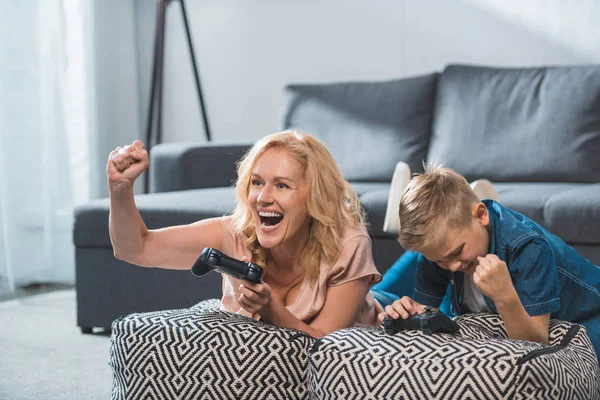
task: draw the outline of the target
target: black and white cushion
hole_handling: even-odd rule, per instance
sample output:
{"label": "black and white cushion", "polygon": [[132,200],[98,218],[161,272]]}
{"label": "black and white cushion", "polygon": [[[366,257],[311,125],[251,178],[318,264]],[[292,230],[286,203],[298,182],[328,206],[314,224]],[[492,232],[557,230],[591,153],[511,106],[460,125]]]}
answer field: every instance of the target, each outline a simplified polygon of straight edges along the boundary
{"label": "black and white cushion", "polygon": [[308,352],[314,342],[313,338],[302,331],[277,327],[219,309],[220,303],[217,299],[205,301],[189,309],[132,314],[116,320],[112,326],[110,362],[113,372],[112,399],[299,399],[308,398],[307,379]]}
{"label": "black and white cushion", "polygon": [[404,331],[392,336],[377,328],[350,328],[335,332],[315,342],[309,356],[309,390],[312,397],[320,399],[427,399],[600,399],[600,371],[593,347],[583,326],[554,320],[550,324],[550,346],[525,341],[509,340],[499,316],[491,314],[469,314],[456,319],[461,329],[457,334],[436,334],[428,336],[419,331]]}

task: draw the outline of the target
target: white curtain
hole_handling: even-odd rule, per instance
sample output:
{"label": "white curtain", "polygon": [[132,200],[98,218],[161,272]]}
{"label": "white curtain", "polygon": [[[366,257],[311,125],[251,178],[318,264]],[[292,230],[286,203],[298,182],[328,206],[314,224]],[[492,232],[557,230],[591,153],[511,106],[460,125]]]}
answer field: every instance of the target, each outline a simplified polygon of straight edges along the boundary
{"label": "white curtain", "polygon": [[86,70],[84,15],[88,6],[84,0],[0,0],[0,293],[31,283],[74,283],[74,250],[72,242],[73,207],[89,199],[90,187],[88,96]]}

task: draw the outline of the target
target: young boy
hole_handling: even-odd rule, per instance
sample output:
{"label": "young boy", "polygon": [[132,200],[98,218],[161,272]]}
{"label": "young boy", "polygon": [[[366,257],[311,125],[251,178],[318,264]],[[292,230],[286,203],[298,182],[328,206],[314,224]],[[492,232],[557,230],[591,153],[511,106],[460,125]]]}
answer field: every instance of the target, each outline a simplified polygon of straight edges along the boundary
{"label": "young boy", "polygon": [[451,287],[451,310],[456,315],[467,312],[496,312],[500,314],[510,338],[548,343],[550,318],[580,323],[585,326],[600,359],[600,268],[584,258],[559,238],[528,218],[491,200],[479,200],[463,176],[447,168],[433,166],[411,180],[400,201],[399,212],[400,227],[398,241],[407,250],[418,251],[414,295],[412,299],[406,296],[385,307],[385,313],[379,314],[382,321],[386,314],[396,318],[407,318],[422,311],[424,306],[439,307],[449,283]]}

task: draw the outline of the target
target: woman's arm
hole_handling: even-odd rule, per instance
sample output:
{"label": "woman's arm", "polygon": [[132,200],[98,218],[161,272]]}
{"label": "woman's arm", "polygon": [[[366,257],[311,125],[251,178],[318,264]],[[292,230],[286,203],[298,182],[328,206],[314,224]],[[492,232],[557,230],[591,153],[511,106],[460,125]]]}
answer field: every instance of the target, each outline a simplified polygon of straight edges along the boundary
{"label": "woman's arm", "polygon": [[222,227],[220,219],[209,219],[189,225],[179,226],[155,230],[148,230],[141,217],[135,204],[133,187],[135,181],[148,166],[148,155],[141,141],[135,141],[132,145],[117,149],[111,152],[107,164],[107,173],[109,185],[110,200],[109,231],[111,240],[116,258],[141,266],[158,267],[173,269],[190,269],[197,258],[205,247],[212,247],[219,248],[221,244]]}
{"label": "woman's arm", "polygon": [[111,190],[110,203],[109,230],[114,252],[116,258],[136,265],[148,267],[159,267],[169,269],[190,269],[205,247],[211,247],[219,249],[221,245],[222,229],[221,221],[217,218],[209,219],[186,225],[170,227],[154,230],[148,230],[135,206],[133,190],[128,190],[117,193]]}
{"label": "woman's arm", "polygon": [[[282,303],[272,300],[269,287],[267,296],[255,294],[259,291],[263,291],[266,284],[255,284],[245,281],[240,289],[242,293],[238,301],[248,312],[258,312],[262,319],[274,325],[302,330],[316,338],[320,338],[334,331],[353,326],[364,304],[370,286],[369,277],[364,277],[336,286],[328,286],[325,304],[316,317],[308,325],[291,314]],[[268,298],[265,305],[261,307],[260,298]]]}
{"label": "woman's arm", "polygon": [[[135,208],[135,215],[123,213],[128,216],[120,216],[120,212],[114,212],[111,205],[110,234],[114,250],[115,257],[124,261],[141,266],[183,270],[190,269],[205,247],[220,249],[222,245],[222,224],[219,218],[206,219],[192,224],[170,227],[154,230],[148,230]],[[129,223],[126,218],[130,218]],[[118,218],[118,222],[114,222]]]}

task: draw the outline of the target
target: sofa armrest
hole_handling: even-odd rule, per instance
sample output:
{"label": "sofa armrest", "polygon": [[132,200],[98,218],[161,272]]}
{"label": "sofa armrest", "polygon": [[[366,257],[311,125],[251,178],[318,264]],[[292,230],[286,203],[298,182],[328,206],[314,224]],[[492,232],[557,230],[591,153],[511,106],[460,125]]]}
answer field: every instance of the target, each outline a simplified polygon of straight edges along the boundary
{"label": "sofa armrest", "polygon": [[236,163],[245,153],[251,144],[180,143],[179,143],[156,144],[150,151],[150,192],[154,193],[217,187],[228,187],[232,185],[237,177],[236,168]]}

